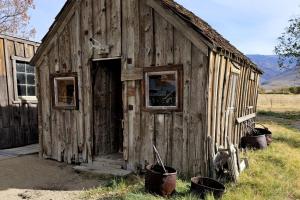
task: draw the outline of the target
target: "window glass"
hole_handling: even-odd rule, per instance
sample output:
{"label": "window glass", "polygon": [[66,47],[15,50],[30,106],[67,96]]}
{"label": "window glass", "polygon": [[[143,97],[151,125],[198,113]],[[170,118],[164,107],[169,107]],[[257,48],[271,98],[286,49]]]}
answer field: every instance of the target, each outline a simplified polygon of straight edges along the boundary
{"label": "window glass", "polygon": [[157,106],[161,107],[162,106],[176,106],[176,74],[174,73],[169,73],[171,74],[153,75],[149,75],[149,106],[155,107]]}
{"label": "window glass", "polygon": [[29,65],[29,63],[24,62],[20,61],[16,61],[16,72],[17,82],[18,96],[35,96],[36,94],[35,89],[36,91],[35,80],[35,70],[34,66]]}

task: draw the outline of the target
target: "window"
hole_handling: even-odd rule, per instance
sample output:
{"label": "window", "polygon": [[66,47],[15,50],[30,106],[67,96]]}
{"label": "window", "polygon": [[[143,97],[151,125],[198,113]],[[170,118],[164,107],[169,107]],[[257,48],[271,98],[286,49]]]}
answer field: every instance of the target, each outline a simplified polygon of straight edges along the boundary
{"label": "window", "polygon": [[63,76],[65,75],[61,75],[57,76],[53,76],[52,81],[53,79],[53,86],[54,92],[53,90],[54,95],[53,100],[54,106],[55,108],[70,109],[76,109],[78,105],[77,84],[77,76],[75,75],[69,75]]}
{"label": "window", "polygon": [[16,71],[17,87],[17,91],[18,97],[35,97],[36,95],[36,88],[35,71],[35,67],[26,62],[16,60]]}
{"label": "window", "polygon": [[179,110],[181,107],[181,95],[182,91],[181,90],[182,70],[182,66],[175,66],[173,67],[157,67],[145,68],[145,105],[146,109],[153,110]]}
{"label": "window", "polygon": [[230,80],[230,89],[229,102],[228,107],[229,105],[229,109],[233,110],[236,108],[236,104],[237,88],[238,90],[237,85],[238,87],[239,74],[235,73],[231,73]]}

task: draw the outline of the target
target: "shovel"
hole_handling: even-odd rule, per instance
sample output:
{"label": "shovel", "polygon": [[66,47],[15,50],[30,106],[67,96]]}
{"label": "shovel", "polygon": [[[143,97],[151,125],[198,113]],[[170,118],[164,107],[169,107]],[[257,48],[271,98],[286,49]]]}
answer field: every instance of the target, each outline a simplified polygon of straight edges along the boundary
{"label": "shovel", "polygon": [[156,147],[155,146],[154,144],[153,147],[153,148],[156,154],[156,157],[158,162],[162,167],[165,173],[165,174],[169,174],[168,173],[164,165],[159,153]]}

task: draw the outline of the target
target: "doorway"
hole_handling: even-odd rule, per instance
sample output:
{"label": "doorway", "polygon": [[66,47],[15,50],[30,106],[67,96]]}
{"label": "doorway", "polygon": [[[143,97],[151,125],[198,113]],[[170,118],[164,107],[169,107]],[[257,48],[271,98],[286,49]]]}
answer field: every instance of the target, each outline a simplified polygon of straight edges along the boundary
{"label": "doorway", "polygon": [[122,127],[123,113],[122,92],[121,71],[121,59],[114,59],[108,60],[94,61],[92,69],[93,85],[93,153],[94,157],[106,156],[107,155],[122,153],[123,149],[123,131]]}

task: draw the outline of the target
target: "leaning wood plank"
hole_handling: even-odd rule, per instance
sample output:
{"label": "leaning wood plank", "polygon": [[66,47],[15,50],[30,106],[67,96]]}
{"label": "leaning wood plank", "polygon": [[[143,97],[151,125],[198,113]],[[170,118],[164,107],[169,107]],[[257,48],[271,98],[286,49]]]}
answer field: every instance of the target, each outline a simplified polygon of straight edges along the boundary
{"label": "leaning wood plank", "polygon": [[237,123],[239,123],[239,124],[248,120],[256,117],[256,113],[252,113],[252,114],[244,116],[245,117],[241,117],[236,119]]}
{"label": "leaning wood plank", "polygon": [[223,58],[219,55],[216,55],[215,59],[216,59],[214,68],[213,83],[213,91],[212,108],[212,116],[211,121],[212,127],[211,132],[212,130],[212,135],[213,143],[215,143],[217,142],[216,138],[217,136],[216,132],[217,128],[216,126],[217,122],[217,107],[218,89],[218,84],[220,68],[221,58]]}
{"label": "leaning wood plank", "polygon": [[209,57],[209,68],[208,77],[209,81],[208,92],[208,108],[207,115],[208,121],[207,128],[208,126],[207,136],[211,136],[212,134],[212,125],[211,121],[212,117],[212,109],[213,91],[213,85],[214,81],[213,80],[214,76],[213,76],[215,61],[216,60],[215,57],[216,56],[214,52],[212,51],[211,50]]}
{"label": "leaning wood plank", "polygon": [[220,63],[220,67],[219,78],[218,87],[217,102],[217,106],[216,113],[217,111],[216,128],[216,134],[217,138],[216,140],[218,144],[223,145],[222,143],[222,139],[221,138],[223,133],[221,131],[221,126],[222,108],[222,100],[224,88],[224,79],[226,67],[226,61],[225,57],[222,57],[222,59]]}

